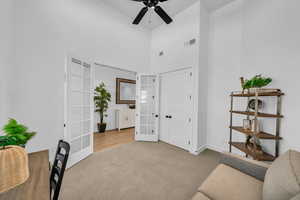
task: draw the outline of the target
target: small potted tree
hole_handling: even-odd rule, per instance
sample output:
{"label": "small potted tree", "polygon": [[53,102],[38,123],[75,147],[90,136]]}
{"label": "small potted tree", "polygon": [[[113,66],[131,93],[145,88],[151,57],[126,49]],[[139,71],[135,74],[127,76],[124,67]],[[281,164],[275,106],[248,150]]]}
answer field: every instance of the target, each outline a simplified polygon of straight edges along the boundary
{"label": "small potted tree", "polygon": [[111,101],[111,95],[107,90],[105,84],[102,82],[100,85],[95,88],[94,93],[94,100],[96,109],[95,112],[99,113],[100,117],[100,123],[97,124],[99,133],[101,133],[105,132],[106,128],[106,123],[104,123],[104,117],[108,116],[105,114],[107,111],[109,102]]}

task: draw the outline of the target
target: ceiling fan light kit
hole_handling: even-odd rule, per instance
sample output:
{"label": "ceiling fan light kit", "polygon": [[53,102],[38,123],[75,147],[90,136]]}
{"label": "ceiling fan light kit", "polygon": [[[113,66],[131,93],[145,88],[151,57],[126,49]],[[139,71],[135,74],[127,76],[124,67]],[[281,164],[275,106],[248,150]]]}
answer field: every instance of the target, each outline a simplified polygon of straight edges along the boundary
{"label": "ceiling fan light kit", "polygon": [[169,24],[173,21],[171,17],[166,13],[162,7],[158,6],[158,3],[168,1],[166,0],[131,0],[134,1],[144,3],[145,7],[141,9],[141,10],[138,14],[136,18],[134,19],[133,24],[138,25],[141,21],[147,12],[148,12],[149,8],[154,8],[154,10],[162,19],[166,24]]}

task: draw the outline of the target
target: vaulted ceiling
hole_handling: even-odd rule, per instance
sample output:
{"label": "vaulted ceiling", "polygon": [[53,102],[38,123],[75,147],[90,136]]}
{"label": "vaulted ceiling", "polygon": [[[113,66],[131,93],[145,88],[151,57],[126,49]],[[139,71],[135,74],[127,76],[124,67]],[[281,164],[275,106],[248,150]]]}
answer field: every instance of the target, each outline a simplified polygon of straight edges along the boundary
{"label": "vaulted ceiling", "polygon": [[[141,3],[129,0],[101,0],[103,1],[115,8],[124,14],[128,16],[133,20],[144,5]],[[170,0],[160,4],[170,16],[173,16],[200,0]],[[158,26],[163,23],[164,23],[158,15],[152,10],[148,12],[142,21],[140,25],[144,26],[149,29],[152,29]],[[234,0],[201,0],[210,12],[211,11],[215,10],[225,5]]]}

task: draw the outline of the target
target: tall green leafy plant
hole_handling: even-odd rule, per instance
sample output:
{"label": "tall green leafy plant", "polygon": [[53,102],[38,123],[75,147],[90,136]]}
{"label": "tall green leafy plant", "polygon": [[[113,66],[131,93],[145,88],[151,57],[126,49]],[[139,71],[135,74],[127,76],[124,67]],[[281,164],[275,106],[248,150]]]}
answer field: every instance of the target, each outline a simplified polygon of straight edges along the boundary
{"label": "tall green leafy plant", "polygon": [[20,124],[14,119],[9,119],[8,123],[4,126],[2,130],[3,130],[5,134],[4,136],[0,136],[0,147],[5,148],[5,146],[12,145],[25,146],[25,145],[32,137],[36,135],[36,132],[29,132],[27,127],[24,125]]}
{"label": "tall green leafy plant", "polygon": [[95,112],[98,112],[100,116],[100,123],[103,124],[104,122],[105,113],[107,112],[109,102],[111,102],[111,95],[107,90],[105,84],[102,82],[100,85],[95,88],[94,93],[94,100],[96,109]]}

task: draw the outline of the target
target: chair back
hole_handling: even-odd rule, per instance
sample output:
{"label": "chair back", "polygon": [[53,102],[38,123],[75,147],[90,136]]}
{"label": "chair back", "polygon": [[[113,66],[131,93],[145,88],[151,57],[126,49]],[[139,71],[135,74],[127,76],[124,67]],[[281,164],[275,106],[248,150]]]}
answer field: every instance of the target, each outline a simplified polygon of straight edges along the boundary
{"label": "chair back", "polygon": [[58,144],[58,145],[54,161],[51,172],[50,179],[50,199],[53,200],[58,200],[59,195],[64,173],[69,155],[70,149],[70,145],[66,142],[62,140],[60,140]]}

